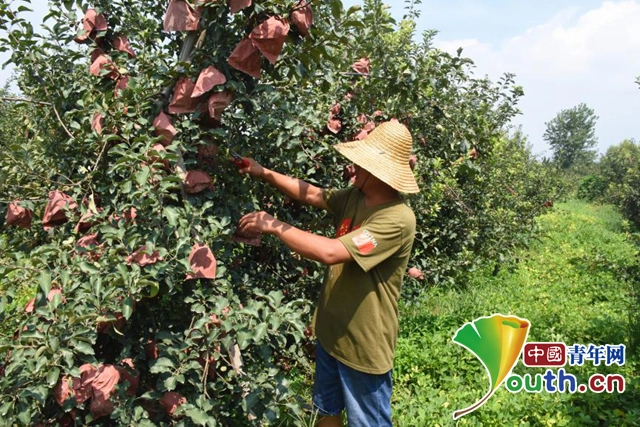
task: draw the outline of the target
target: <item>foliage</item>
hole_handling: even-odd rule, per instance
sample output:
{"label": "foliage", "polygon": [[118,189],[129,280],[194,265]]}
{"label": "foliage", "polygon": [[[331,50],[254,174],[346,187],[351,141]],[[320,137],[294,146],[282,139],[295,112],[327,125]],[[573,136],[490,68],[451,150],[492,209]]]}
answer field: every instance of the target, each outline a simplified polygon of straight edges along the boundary
{"label": "foliage", "polygon": [[599,162],[597,172],[585,178],[582,188],[582,192],[586,199],[610,203],[620,208],[623,213],[636,227],[640,225],[640,194],[638,189],[640,184],[640,146],[634,140],[627,140],[609,148]]}
{"label": "foliage", "polygon": [[[231,240],[238,218],[251,210],[264,209],[300,227],[330,236],[334,229],[327,216],[283,199],[271,189],[241,178],[229,158],[229,148],[254,157],[265,165],[325,187],[343,186],[343,162],[331,148],[336,142],[350,140],[362,130],[361,116],[376,123],[395,118],[408,125],[415,139],[416,173],[424,192],[408,201],[417,213],[419,232],[414,249],[414,264],[424,269],[429,283],[466,282],[465,274],[479,265],[507,259],[519,244],[526,243],[535,217],[552,197],[551,182],[530,154],[523,139],[504,134],[522,91],[508,74],[497,83],[471,77],[471,60],[432,48],[434,33],[425,33],[420,43],[413,42],[415,23],[406,21],[397,26],[378,0],[345,11],[339,0],[314,3],[314,24],[309,38],[292,31],[276,64],[263,63],[262,78],[255,79],[229,66],[226,59],[248,32],[271,15],[287,16],[297,4],[293,1],[265,0],[232,15],[225,2],[207,2],[202,13],[202,32],[163,32],[160,24],[167,3],[151,0],[132,2],[99,0],[91,3],[51,2],[43,36],[6,4],[0,11],[0,27],[10,30],[0,49],[11,49],[23,97],[40,102],[19,116],[24,132],[6,139],[0,170],[3,180],[0,213],[4,218],[10,200],[34,211],[33,225],[26,230],[6,226],[0,239],[0,320],[6,328],[0,340],[0,351],[5,359],[0,384],[0,416],[24,424],[72,421],[82,425],[237,425],[275,423],[284,412],[299,413],[300,405],[286,378],[289,369],[308,370],[304,331],[322,274],[320,265],[296,257],[274,240],[266,239],[257,248]],[[163,139],[154,133],[153,118],[166,109],[175,83],[184,76],[195,80],[202,69],[213,64],[228,78],[223,87],[234,95],[219,124],[208,121],[202,112],[172,115],[177,136],[163,151],[152,147]],[[96,419],[89,404],[70,399],[59,406],[52,391],[66,377],[79,378],[81,365],[114,365],[131,358],[140,382],[136,396],[128,396],[126,381],[121,381],[112,400],[118,403],[112,413]],[[41,220],[49,191],[65,191],[78,205],[67,212],[68,222],[44,231]],[[76,47],[77,14],[93,7],[107,16],[108,30],[92,36],[87,46]],[[184,280],[191,271],[190,252],[195,244],[206,244],[216,256],[216,279]],[[120,76],[128,76],[128,88],[118,91],[105,70],[98,76],[88,74],[90,52],[99,47],[110,56]],[[211,187],[195,195],[186,191],[185,172],[199,170],[211,175]],[[164,393],[177,391],[186,398],[174,421],[157,406]],[[342,128],[336,135],[326,128],[329,109],[339,101]],[[117,34],[126,34],[138,56],[133,58],[112,48]],[[353,73],[350,65],[363,56],[371,61],[371,73]],[[411,297],[423,289],[425,283],[411,278],[405,288]],[[25,314],[21,297],[25,292],[34,297],[34,311]],[[142,266],[133,255],[142,251],[154,261]],[[74,227],[91,213],[88,232]],[[204,147],[216,154],[205,160],[198,151]],[[98,115],[103,117],[101,131],[91,124]]]}
{"label": "foliage", "polygon": [[[7,82],[4,88],[0,89],[0,165],[6,165],[12,162],[13,151],[10,146],[12,144],[26,146],[30,138],[33,138],[28,125],[36,111],[36,107],[32,104],[19,103],[13,100],[19,100],[9,90],[9,82]],[[5,167],[0,167],[0,186],[5,186],[11,179],[9,170]],[[23,169],[32,168],[36,166],[33,164],[24,164],[24,162],[20,162]]]}
{"label": "foliage", "polygon": [[582,200],[593,201],[600,200],[604,195],[607,188],[607,184],[605,180],[600,175],[596,174],[591,174],[583,177],[579,185],[577,192],[577,198]]}
{"label": "foliage", "polygon": [[591,163],[595,160],[595,150],[591,150],[597,144],[597,138],[595,135],[595,125],[598,118],[593,109],[589,108],[586,104],[582,103],[574,107],[560,111],[550,122],[546,123],[547,127],[543,137],[550,145],[554,151],[554,161],[563,169],[567,169],[573,166],[587,165]]}
{"label": "foliage", "polygon": [[[472,242],[472,253],[487,253],[486,258],[502,262],[512,259],[518,248],[528,246],[533,239],[537,238],[536,229],[537,216],[546,210],[552,208],[554,201],[558,196],[558,182],[552,170],[541,163],[532,155],[530,147],[525,136],[519,130],[510,135],[505,135],[495,143],[493,155],[481,164],[481,169],[472,176],[478,183],[466,191],[465,199],[472,202],[468,204],[475,211],[471,218],[471,229],[476,231],[477,240]],[[505,240],[504,236],[513,236]]]}
{"label": "foliage", "polygon": [[608,189],[606,195],[606,199],[621,208],[623,212],[635,225],[640,227],[640,146],[634,140],[626,140],[618,145],[610,147],[607,152],[600,161],[600,167],[603,178],[608,184]]}
{"label": "foliage", "polygon": [[[421,304],[401,311],[401,331],[394,366],[393,412],[397,426],[464,426],[525,425],[533,427],[559,425],[580,427],[605,425],[634,426],[640,422],[637,338],[640,331],[637,321],[638,301],[628,299],[638,284],[639,249],[629,241],[621,215],[611,205],[599,206],[574,201],[557,205],[555,210],[541,217],[540,224],[545,234],[544,240],[519,253],[520,262],[509,270],[503,270],[495,277],[489,267],[471,276],[469,288],[464,290],[433,288],[428,291],[430,297]],[[566,367],[566,372],[577,375],[581,382],[593,373],[616,373],[625,376],[626,388],[623,394],[569,393],[510,393],[502,388],[481,408],[455,422],[451,418],[453,411],[465,407],[483,395],[488,388],[487,374],[475,356],[451,342],[456,330],[465,323],[495,313],[513,314],[531,320],[529,340],[586,344],[627,344],[626,366],[595,367],[590,363],[581,367]],[[525,368],[520,361],[514,371],[519,374],[545,372],[541,369]]]}
{"label": "foliage", "polygon": [[[10,164],[10,160],[16,153],[9,148],[9,144],[12,140],[16,145],[27,146],[27,142],[29,137],[29,133],[24,123],[30,121],[29,117],[33,115],[35,110],[33,105],[29,104],[21,104],[8,100],[16,98],[9,90],[9,82],[7,82],[4,88],[0,90],[0,132],[0,188],[5,188],[10,178],[12,172],[3,166]],[[2,233],[0,236],[0,264],[4,265],[9,263],[8,253],[10,252],[7,234]],[[15,302],[12,306],[23,306],[30,298],[26,289],[18,289]],[[33,158],[19,163],[23,170],[34,167]],[[0,324],[0,333],[5,334],[12,333],[6,324]],[[4,212],[2,204],[8,202],[2,199],[5,195],[0,192],[0,211]],[[7,275],[7,280],[12,280],[14,273]]]}

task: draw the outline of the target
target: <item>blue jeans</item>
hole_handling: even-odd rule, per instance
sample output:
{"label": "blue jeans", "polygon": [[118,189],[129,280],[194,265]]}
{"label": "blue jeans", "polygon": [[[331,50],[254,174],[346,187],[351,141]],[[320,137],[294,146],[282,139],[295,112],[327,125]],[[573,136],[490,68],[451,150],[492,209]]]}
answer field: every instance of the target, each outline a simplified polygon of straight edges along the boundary
{"label": "blue jeans", "polygon": [[338,415],[346,408],[348,427],[391,427],[391,403],[392,381],[391,371],[381,375],[364,373],[347,366],[330,355],[317,342],[316,367],[313,394],[313,403],[319,416],[331,416]]}

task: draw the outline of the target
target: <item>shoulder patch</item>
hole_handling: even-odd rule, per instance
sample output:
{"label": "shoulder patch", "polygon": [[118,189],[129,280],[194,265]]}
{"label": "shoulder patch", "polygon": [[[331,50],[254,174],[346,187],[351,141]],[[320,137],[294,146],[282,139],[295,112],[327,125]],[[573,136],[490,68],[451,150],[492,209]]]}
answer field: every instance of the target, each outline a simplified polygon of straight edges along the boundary
{"label": "shoulder patch", "polygon": [[364,255],[368,254],[374,250],[377,247],[378,243],[368,230],[364,229],[364,230],[352,238],[352,240],[358,249],[359,252]]}

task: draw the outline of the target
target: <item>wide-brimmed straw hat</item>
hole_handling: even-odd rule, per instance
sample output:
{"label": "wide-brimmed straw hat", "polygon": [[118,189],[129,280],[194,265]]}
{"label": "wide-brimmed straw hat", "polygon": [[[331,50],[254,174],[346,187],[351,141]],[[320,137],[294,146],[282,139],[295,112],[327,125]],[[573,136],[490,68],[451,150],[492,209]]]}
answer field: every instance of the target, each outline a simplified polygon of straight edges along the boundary
{"label": "wide-brimmed straw hat", "polygon": [[334,147],[338,152],[382,181],[398,191],[404,193],[418,193],[419,189],[409,162],[412,144],[412,136],[406,127],[397,121],[389,121],[381,124],[362,140],[336,144]]}

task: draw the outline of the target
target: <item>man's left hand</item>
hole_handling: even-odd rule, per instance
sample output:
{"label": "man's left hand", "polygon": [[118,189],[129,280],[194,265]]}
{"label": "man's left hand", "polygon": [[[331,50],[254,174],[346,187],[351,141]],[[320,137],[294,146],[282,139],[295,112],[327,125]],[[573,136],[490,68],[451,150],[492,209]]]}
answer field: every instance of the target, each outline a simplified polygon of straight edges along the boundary
{"label": "man's left hand", "polygon": [[282,223],[269,214],[263,211],[258,212],[253,212],[243,216],[240,220],[238,230],[249,235],[260,233],[273,234]]}

